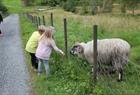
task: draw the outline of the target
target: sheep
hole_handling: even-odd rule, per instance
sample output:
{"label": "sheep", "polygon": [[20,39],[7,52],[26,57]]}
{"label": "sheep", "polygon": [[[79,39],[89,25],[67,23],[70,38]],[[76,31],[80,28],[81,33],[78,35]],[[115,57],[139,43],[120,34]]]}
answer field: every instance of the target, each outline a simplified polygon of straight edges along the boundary
{"label": "sheep", "polygon": [[[118,81],[122,81],[123,77],[123,70],[126,63],[127,65],[130,53],[130,48],[131,48],[128,42],[122,39],[118,38],[112,38],[110,39],[105,39],[97,40],[97,51],[98,55],[97,56],[97,60],[98,64],[102,65],[103,64],[110,64],[114,70],[118,72],[119,76]],[[78,43],[74,45],[70,51],[70,54],[75,55],[77,55],[87,60],[88,62],[88,63],[92,64],[94,63],[93,54],[93,41],[93,40],[86,43]]]}

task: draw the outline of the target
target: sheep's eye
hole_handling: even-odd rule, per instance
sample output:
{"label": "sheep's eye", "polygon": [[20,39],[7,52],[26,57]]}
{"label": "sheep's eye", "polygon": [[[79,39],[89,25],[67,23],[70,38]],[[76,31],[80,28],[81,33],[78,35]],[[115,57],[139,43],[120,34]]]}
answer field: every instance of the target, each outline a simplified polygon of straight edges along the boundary
{"label": "sheep's eye", "polygon": [[79,46],[73,46],[73,48],[77,48]]}

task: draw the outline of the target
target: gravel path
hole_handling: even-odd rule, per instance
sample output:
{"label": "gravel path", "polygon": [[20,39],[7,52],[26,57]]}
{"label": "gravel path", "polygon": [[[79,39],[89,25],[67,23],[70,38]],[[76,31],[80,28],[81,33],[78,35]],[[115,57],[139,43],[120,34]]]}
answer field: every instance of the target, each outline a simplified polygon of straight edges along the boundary
{"label": "gravel path", "polygon": [[4,37],[0,37],[0,95],[31,95],[30,90],[30,88],[28,84],[29,80],[29,74],[25,63],[25,59],[22,47],[22,42],[20,37],[19,16],[15,14],[13,14],[4,19],[3,26],[4,26],[2,30],[4,31]]}

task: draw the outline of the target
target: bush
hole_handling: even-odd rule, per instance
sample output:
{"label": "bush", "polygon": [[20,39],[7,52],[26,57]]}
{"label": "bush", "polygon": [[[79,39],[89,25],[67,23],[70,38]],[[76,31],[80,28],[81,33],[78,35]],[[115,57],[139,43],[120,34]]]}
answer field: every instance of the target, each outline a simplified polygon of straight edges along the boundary
{"label": "bush", "polygon": [[30,6],[34,4],[35,2],[35,0],[23,0],[25,6]]}
{"label": "bush", "polygon": [[2,13],[6,13],[8,10],[6,7],[0,4],[0,11],[2,11]]}
{"label": "bush", "polygon": [[67,11],[75,12],[77,4],[78,4],[77,1],[71,0],[69,0],[63,4],[63,8]]}
{"label": "bush", "polygon": [[59,0],[49,0],[46,2],[49,6],[53,7],[59,4]]}

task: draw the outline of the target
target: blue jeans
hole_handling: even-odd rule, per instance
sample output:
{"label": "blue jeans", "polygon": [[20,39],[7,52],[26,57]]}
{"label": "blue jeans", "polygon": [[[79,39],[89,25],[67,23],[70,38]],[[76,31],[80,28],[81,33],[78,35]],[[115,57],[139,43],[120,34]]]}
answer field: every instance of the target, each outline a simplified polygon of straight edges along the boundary
{"label": "blue jeans", "polygon": [[48,78],[50,73],[50,70],[48,60],[39,59],[38,68],[38,74],[41,74],[42,72],[42,64],[44,64],[46,73],[46,77]]}

